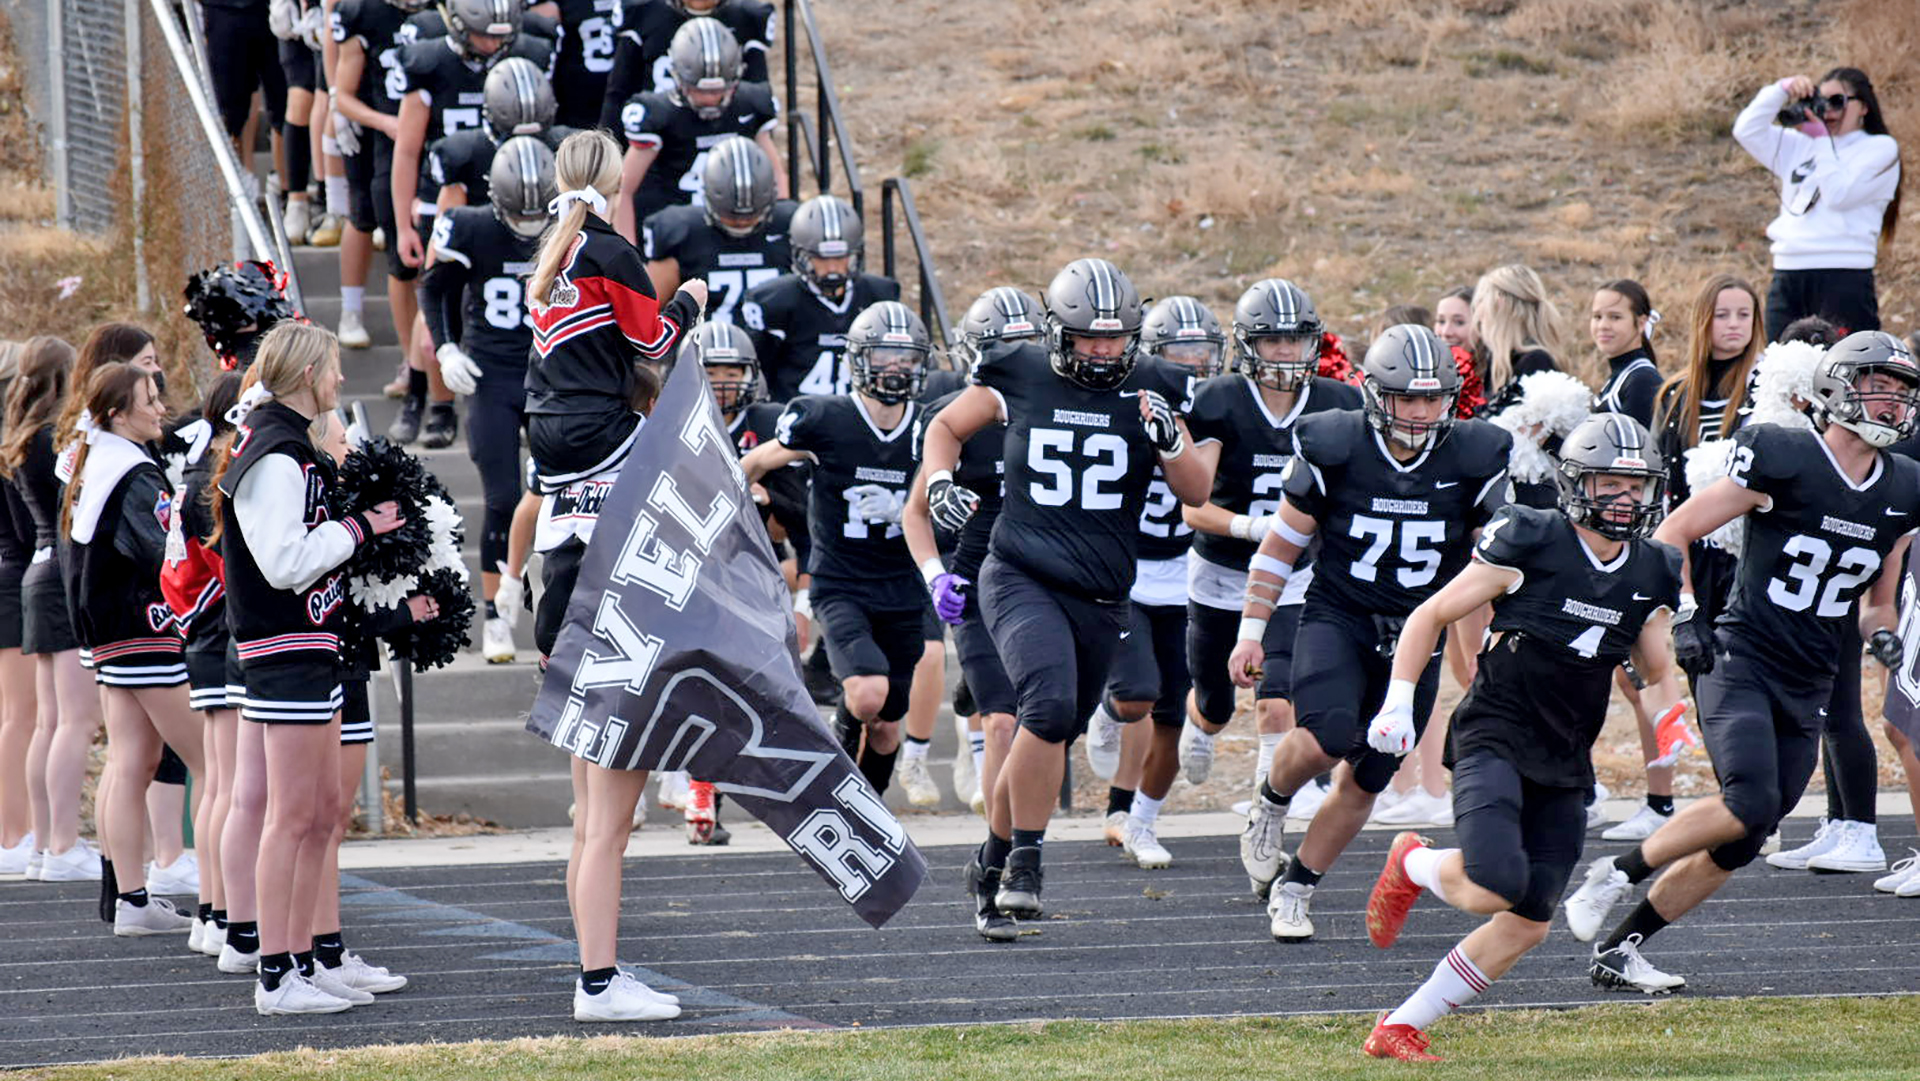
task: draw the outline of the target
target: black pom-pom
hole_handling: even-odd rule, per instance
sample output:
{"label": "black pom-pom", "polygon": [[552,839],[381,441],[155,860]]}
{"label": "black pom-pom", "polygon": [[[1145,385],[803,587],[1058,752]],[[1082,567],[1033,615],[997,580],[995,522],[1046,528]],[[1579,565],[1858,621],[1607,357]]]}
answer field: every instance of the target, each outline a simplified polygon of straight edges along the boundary
{"label": "black pom-pom", "polygon": [[454,570],[441,568],[422,575],[416,592],[432,596],[438,604],[438,615],[432,620],[412,624],[389,638],[397,655],[411,659],[415,672],[423,672],[449,664],[470,641],[470,630],[476,607],[473,596],[466,579]]}
{"label": "black pom-pom", "polygon": [[418,458],[383,437],[373,437],[347,455],[328,494],[336,518],[366,511],[386,501],[396,502],[405,524],[396,530],[372,537],[358,547],[348,565],[351,574],[382,580],[418,575],[429,559],[431,538],[424,510],[425,501],[436,494],[446,500],[445,487],[425,468]]}

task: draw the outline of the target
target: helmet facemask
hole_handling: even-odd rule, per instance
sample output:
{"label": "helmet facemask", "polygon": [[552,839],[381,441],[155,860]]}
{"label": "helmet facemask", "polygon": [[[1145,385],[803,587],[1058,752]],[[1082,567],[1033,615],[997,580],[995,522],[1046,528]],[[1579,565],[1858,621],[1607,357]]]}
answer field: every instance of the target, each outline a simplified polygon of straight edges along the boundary
{"label": "helmet facemask", "polygon": [[1914,432],[1916,412],[1920,407],[1920,379],[1911,363],[1836,364],[1832,373],[1845,379],[1847,389],[1839,395],[1826,394],[1821,401],[1827,421],[1852,431],[1872,447],[1885,448],[1910,436]]}
{"label": "helmet facemask", "polygon": [[1197,380],[1209,379],[1221,373],[1224,363],[1224,351],[1221,342],[1201,337],[1190,340],[1174,340],[1162,342],[1152,353],[1157,358],[1190,371]]}
{"label": "helmet facemask", "polygon": [[[1365,413],[1372,427],[1390,440],[1412,450],[1421,450],[1437,444],[1452,426],[1456,391],[1441,389],[1439,380],[1431,380],[1436,385],[1429,389],[1419,385],[1427,380],[1415,379],[1406,391],[1384,391],[1373,377],[1369,376],[1363,382],[1362,391]],[[1416,421],[1399,417],[1395,408],[1396,402],[1414,399],[1440,402],[1438,416],[1432,421]]]}
{"label": "helmet facemask", "polygon": [[[1096,318],[1090,331],[1069,330],[1050,312],[1046,320],[1050,357],[1056,373],[1088,389],[1107,390],[1119,387],[1131,373],[1137,361],[1139,350],[1138,330],[1129,333],[1121,331],[1122,321],[1116,318]],[[1089,341],[1117,341],[1122,343],[1117,352],[1086,352],[1079,343]],[[1104,322],[1114,324],[1111,328],[1103,327]]]}
{"label": "helmet facemask", "polygon": [[[1239,372],[1257,383],[1273,390],[1287,392],[1296,391],[1306,384],[1317,370],[1320,339],[1319,333],[1251,333],[1236,325],[1235,332]],[[1296,343],[1292,359],[1270,359],[1262,354],[1263,343]]]}
{"label": "helmet facemask", "polygon": [[1618,542],[1649,536],[1666,514],[1665,471],[1650,466],[1644,458],[1616,457],[1610,465],[1600,468],[1570,460],[1560,462],[1554,473],[1561,507],[1571,523]]}
{"label": "helmet facemask", "polygon": [[918,396],[922,387],[929,354],[925,348],[909,344],[897,345],[877,344],[850,347],[848,359],[853,383],[860,392],[886,405],[895,405]]}

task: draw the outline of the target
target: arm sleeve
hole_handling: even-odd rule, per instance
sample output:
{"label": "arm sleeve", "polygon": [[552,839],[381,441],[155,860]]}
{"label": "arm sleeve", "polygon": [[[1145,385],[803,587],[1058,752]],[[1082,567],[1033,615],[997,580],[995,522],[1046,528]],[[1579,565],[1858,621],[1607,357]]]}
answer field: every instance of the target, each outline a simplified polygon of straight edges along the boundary
{"label": "arm sleeve", "polygon": [[419,306],[434,345],[459,342],[459,308],[470,277],[470,264],[467,255],[458,248],[459,238],[453,226],[453,214],[439,215],[434,225],[433,244],[440,256],[421,276],[419,288]]}
{"label": "arm sleeve", "polygon": [[621,332],[644,359],[656,361],[673,355],[683,330],[694,325],[700,314],[695,302],[686,294],[678,291],[664,306],[658,302],[639,251],[623,242],[597,282]]}
{"label": "arm sleeve", "polygon": [[1761,88],[1736,119],[1733,129],[1734,138],[1748,154],[1775,175],[1784,179],[1796,163],[1805,159],[1813,140],[1800,132],[1780,127],[1774,123],[1775,115],[1789,102],[1787,92],[1776,83],[1769,83]]}
{"label": "arm sleeve", "polygon": [[817,404],[811,396],[805,396],[791,400],[775,425],[775,439],[783,446],[793,451],[811,452],[817,449],[820,424],[816,423]]}
{"label": "arm sleeve", "polygon": [[303,524],[304,502],[307,485],[298,463],[285,454],[269,453],[243,475],[234,496],[235,513],[243,539],[268,582],[275,588],[297,592],[307,589],[323,575],[346,562],[365,533],[365,527],[353,520],[325,522],[310,530]]}
{"label": "arm sleeve", "polygon": [[120,553],[141,566],[151,566],[157,574],[164,561],[169,519],[172,513],[171,498],[162,474],[142,468],[130,479],[122,496],[121,513],[113,544]]}

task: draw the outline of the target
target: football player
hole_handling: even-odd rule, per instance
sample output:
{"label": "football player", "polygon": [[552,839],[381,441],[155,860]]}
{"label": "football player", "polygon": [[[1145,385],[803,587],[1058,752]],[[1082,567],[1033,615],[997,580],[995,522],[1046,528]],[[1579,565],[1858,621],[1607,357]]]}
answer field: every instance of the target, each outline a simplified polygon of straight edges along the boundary
{"label": "football player", "polygon": [[489,663],[510,663],[516,658],[511,626],[496,606],[500,571],[508,557],[508,536],[520,495],[520,431],[525,419],[525,375],[532,337],[524,306],[522,280],[533,268],[539,236],[548,222],[547,206],[556,194],[553,155],[537,137],[523,134],[505,142],[491,160],[490,204],[456,207],[437,217],[432,240],[433,257],[420,285],[421,308],[443,377],[450,389],[468,396],[467,437],[469,455],[481,473],[485,507],[480,539],[480,564],[484,604],[483,653]]}
{"label": "football player", "polygon": [[1597,985],[1658,993],[1684,986],[1684,978],[1661,972],[1638,953],[1642,942],[1710,897],[1737,869],[1754,859],[1786,811],[1798,801],[1810,777],[1842,646],[1842,625],[1859,602],[1857,621],[1868,652],[1889,669],[1897,669],[1903,650],[1894,628],[1898,572],[1914,529],[1920,525],[1920,464],[1882,449],[1911,434],[1920,397],[1920,368],[1899,338],[1866,330],[1844,337],[1823,356],[1810,392],[1818,433],[1761,423],[1734,432],[1727,475],[1698,490],[1663,522],[1654,539],[1682,548],[1743,514],[1747,531],[1731,598],[1716,627],[1701,627],[1687,577],[1672,631],[1679,662],[1701,671],[1695,683],[1702,733],[1722,791],[1684,808],[1628,853],[1595,861],[1566,907],[1570,929],[1582,941],[1594,939],[1611,907],[1660,867],[1669,867],[1640,903],[1595,949],[1589,975]]}
{"label": "football player", "polygon": [[741,46],[746,82],[769,83],[768,51],[775,38],[777,24],[772,5],[758,0],[623,0],[614,29],[617,40],[601,106],[599,126],[611,130],[619,129],[621,109],[634,94],[649,90],[664,94],[672,91],[674,84],[668,46],[676,32],[690,17],[711,17],[728,26]]}
{"label": "football player", "polygon": [[[755,140],[771,162],[779,159],[770,134],[778,121],[778,105],[765,83],[744,83],[740,45],[725,25],[711,18],[695,18],[682,25],[674,34],[669,52],[675,86],[667,92],[644,91],[633,96],[621,110],[620,122],[628,143],[615,225],[631,241],[637,237],[637,225],[659,210],[678,204],[698,205],[703,201],[702,168],[707,152],[724,138],[736,135]],[[775,169],[777,195],[785,197],[785,174]]]}
{"label": "football player", "polygon": [[864,227],[850,203],[836,195],[824,194],[802,202],[793,214],[789,234],[793,270],[748,290],[739,308],[739,320],[753,337],[772,399],[784,401],[798,394],[845,394],[850,376],[841,356],[847,330],[855,315],[877,302],[900,298],[898,283],[863,271]]}
{"label": "football player", "polygon": [[443,214],[454,207],[486,204],[489,200],[489,178],[494,155],[503,142],[517,136],[534,136],[552,150],[576,129],[554,124],[556,106],[551,82],[530,60],[511,56],[488,72],[483,88],[482,125],[450,133],[434,144],[429,154],[428,172],[438,187],[437,212]]}
{"label": "football player", "polygon": [[917,396],[931,350],[931,339],[920,317],[898,302],[882,302],[861,313],[848,334],[848,364],[856,372],[853,394],[803,397],[791,401],[777,424],[776,441],[759,445],[741,460],[750,482],[805,457],[814,465],[809,504],[811,603],[820,620],[834,673],[844,692],[833,721],[837,737],[877,793],[885,793],[900,746],[899,722],[907,711],[915,667],[923,654],[921,626],[927,602],[901,531],[900,518],[914,467],[913,429],[918,412]]}
{"label": "football player", "polygon": [[1585,798],[1594,780],[1590,751],[1606,720],[1614,668],[1630,657],[1654,685],[1664,685],[1672,664],[1669,616],[1679,602],[1681,553],[1648,537],[1664,510],[1665,470],[1646,430],[1633,416],[1604,412],[1587,418],[1564,439],[1555,475],[1560,507],[1556,512],[1509,504],[1484,528],[1469,565],[1410,614],[1394,649],[1393,681],[1367,735],[1373,748],[1398,755],[1412,745],[1414,686],[1444,627],[1491,602],[1492,632],[1470,689],[1453,716],[1446,764],[1451,768],[1458,846],[1442,849],[1412,831],[1397,834],[1368,903],[1367,930],[1376,947],[1392,946],[1422,891],[1464,912],[1490,917],[1448,953],[1428,980],[1397,1009],[1379,1019],[1364,1046],[1371,1056],[1429,1062],[1427,1026],[1475,998],[1546,937],[1554,909],[1581,854],[1586,826]]}
{"label": "football player", "polygon": [[[1094,774],[1110,781],[1104,833],[1109,844],[1120,847],[1143,870],[1169,867],[1172,857],[1155,837],[1155,820],[1178,767],[1176,746],[1190,681],[1186,646],[1188,554],[1194,533],[1181,514],[1181,504],[1156,468],[1139,522],[1138,563],[1129,596],[1128,620],[1105,692],[1088,723],[1087,755]],[[1143,317],[1140,341],[1143,354],[1188,369],[1197,382],[1219,376],[1224,363],[1225,337],[1216,316],[1192,296],[1173,296],[1157,302]],[[1152,726],[1134,724],[1152,714]],[[1163,745],[1156,757],[1148,744]]]}
{"label": "football player", "polygon": [[729,135],[707,152],[700,172],[703,197],[698,205],[671,206],[657,212],[643,222],[641,246],[657,291],[672,292],[682,280],[698,277],[707,281],[712,299],[708,318],[731,323],[746,291],[783,274],[792,259],[787,237],[796,204],[779,197],[773,162],[756,141]]}
{"label": "football player", "polygon": [[[1363,410],[1315,413],[1294,423],[1294,455],[1282,476],[1283,497],[1274,522],[1252,559],[1240,632],[1227,664],[1235,684],[1251,688],[1262,676],[1265,634],[1295,564],[1317,535],[1320,547],[1295,634],[1291,694],[1298,724],[1275,749],[1269,776],[1255,800],[1269,803],[1262,820],[1274,824],[1271,846],[1252,847],[1245,862],[1257,894],[1267,882],[1271,933],[1279,941],[1311,938],[1310,900],[1314,888],[1361,827],[1399,761],[1368,746],[1364,725],[1387,693],[1394,643],[1405,617],[1468,561],[1473,533],[1504,503],[1511,435],[1485,422],[1454,419],[1460,376],[1444,343],[1426,326],[1389,327],[1370,347],[1363,362]],[[1335,765],[1333,786],[1290,863],[1284,855],[1284,815],[1291,797],[1312,778]],[[1440,666],[1438,652],[1423,660],[1413,705],[1420,728],[1432,711]]]}
{"label": "football player", "polygon": [[614,69],[621,18],[621,0],[552,0],[562,31],[554,64],[553,80],[557,93],[558,123],[571,128],[600,127],[600,115],[610,74]]}
{"label": "football player", "polygon": [[[962,448],[972,436],[997,421],[1005,422],[1006,497],[979,575],[980,600],[988,628],[1016,690],[1019,728],[989,800],[989,834],[966,873],[977,913],[988,895],[1002,915],[1033,918],[1041,915],[1041,846],[1065,770],[1067,749],[1101,698],[1128,614],[1127,598],[1134,576],[1139,525],[1157,460],[1174,495],[1187,504],[1205,500],[1206,468],[1190,455],[1183,413],[1191,407],[1191,374],[1138,354],[1141,313],[1139,294],[1126,276],[1105,259],[1085,258],[1071,263],[1054,277],[1046,293],[1046,343],[1002,343],[974,364],[973,384],[941,412],[928,429],[923,465],[932,515],[964,520],[978,497],[952,479]],[[931,559],[920,570],[937,593],[948,571]]]}

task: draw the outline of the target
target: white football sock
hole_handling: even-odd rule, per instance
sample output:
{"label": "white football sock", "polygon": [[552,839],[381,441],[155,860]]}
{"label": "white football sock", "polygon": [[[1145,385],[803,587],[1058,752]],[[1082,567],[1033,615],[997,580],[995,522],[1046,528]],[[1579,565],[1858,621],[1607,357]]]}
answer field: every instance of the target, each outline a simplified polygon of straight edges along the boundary
{"label": "white football sock", "polygon": [[1442,860],[1460,850],[1423,847],[1408,851],[1404,859],[1404,867],[1409,878],[1416,884],[1430,892],[1442,902],[1448,902],[1441,885],[1440,868]]}
{"label": "white football sock", "polygon": [[1490,982],[1457,945],[1437,965],[1433,975],[1385,1020],[1385,1024],[1404,1024],[1423,1030],[1435,1021],[1473,1000],[1489,986]]}
{"label": "white football sock", "polygon": [[902,748],[903,757],[909,760],[925,758],[930,748],[930,740],[917,740],[912,737],[904,737]]}
{"label": "white football sock", "polygon": [[342,311],[362,312],[364,307],[365,286],[356,287],[344,285],[340,288]]}
{"label": "white football sock", "polygon": [[1142,791],[1136,790],[1131,806],[1130,815],[1149,827],[1156,821],[1163,799],[1156,799],[1148,796]]}
{"label": "white football sock", "polygon": [[1268,779],[1275,749],[1284,738],[1285,733],[1262,733],[1258,735],[1259,746],[1252,788],[1257,792]]}
{"label": "white football sock", "polygon": [[984,777],[985,742],[985,731],[968,732],[968,739],[976,776]]}

